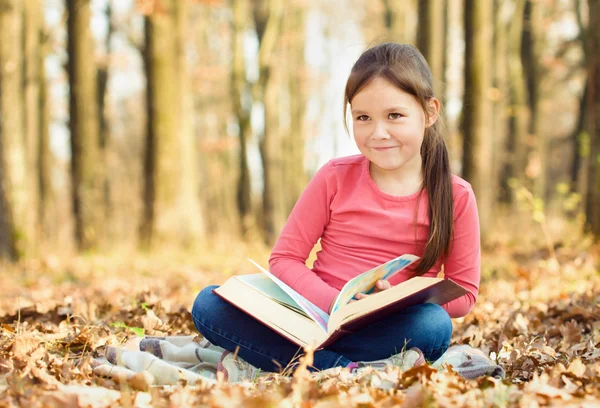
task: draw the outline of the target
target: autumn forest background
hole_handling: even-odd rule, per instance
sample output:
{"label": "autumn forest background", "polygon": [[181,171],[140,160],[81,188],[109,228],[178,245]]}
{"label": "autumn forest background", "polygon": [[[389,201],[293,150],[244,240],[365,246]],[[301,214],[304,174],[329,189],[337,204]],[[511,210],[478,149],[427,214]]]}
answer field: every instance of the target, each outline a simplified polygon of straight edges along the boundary
{"label": "autumn forest background", "polygon": [[[253,272],[248,256],[266,265],[267,255],[295,202],[313,173],[329,159],[358,152],[344,128],[343,88],[353,62],[368,46],[389,41],[415,44],[429,61],[444,108],[446,139],[454,172],[471,182],[477,198],[482,229],[483,260],[481,293],[474,313],[456,321],[453,341],[480,347],[507,370],[507,379],[466,382],[453,374],[420,372],[411,377],[396,376],[395,393],[388,395],[361,380],[336,379],[328,389],[309,379],[281,379],[266,386],[267,395],[221,383],[220,400],[209,390],[190,391],[190,401],[213,404],[297,401],[380,404],[432,401],[438,404],[507,406],[598,401],[600,391],[590,384],[600,379],[599,239],[600,223],[600,1],[594,0],[68,0],[0,0],[0,288],[0,391],[9,406],[61,401],[51,378],[63,384],[103,388],[115,403],[126,405],[149,389],[92,376],[89,361],[107,345],[118,343],[135,334],[194,334],[188,311],[195,294],[208,283],[220,283],[232,274]],[[182,397],[183,385],[150,393],[153,407]]]}

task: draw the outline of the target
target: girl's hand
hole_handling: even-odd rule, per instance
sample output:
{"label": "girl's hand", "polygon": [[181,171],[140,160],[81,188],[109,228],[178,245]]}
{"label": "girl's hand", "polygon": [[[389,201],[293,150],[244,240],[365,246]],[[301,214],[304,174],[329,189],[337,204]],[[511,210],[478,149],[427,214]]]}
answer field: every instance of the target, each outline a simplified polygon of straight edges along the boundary
{"label": "girl's hand", "polygon": [[[386,280],[378,280],[375,285],[374,289],[372,293],[377,293],[385,290],[391,288],[391,284]],[[359,293],[355,295],[355,299],[350,299],[349,303],[368,297],[369,295],[361,293]],[[331,310],[338,296],[336,296],[332,301],[329,307],[329,314],[331,314]]]}
{"label": "girl's hand", "polygon": [[[390,288],[391,288],[391,284],[386,280],[378,280],[375,285],[374,289],[372,293],[376,293],[381,292]],[[363,299],[369,296],[369,295],[363,293],[359,293],[354,296],[358,300]]]}

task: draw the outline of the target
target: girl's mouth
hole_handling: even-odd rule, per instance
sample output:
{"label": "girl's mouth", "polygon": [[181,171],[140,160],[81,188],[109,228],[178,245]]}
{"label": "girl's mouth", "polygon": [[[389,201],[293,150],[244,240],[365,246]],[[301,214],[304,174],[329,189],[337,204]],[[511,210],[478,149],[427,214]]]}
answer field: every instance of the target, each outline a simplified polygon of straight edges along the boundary
{"label": "girl's mouth", "polygon": [[384,151],[396,148],[397,147],[399,146],[392,146],[390,147],[372,147],[372,149],[379,151]]}

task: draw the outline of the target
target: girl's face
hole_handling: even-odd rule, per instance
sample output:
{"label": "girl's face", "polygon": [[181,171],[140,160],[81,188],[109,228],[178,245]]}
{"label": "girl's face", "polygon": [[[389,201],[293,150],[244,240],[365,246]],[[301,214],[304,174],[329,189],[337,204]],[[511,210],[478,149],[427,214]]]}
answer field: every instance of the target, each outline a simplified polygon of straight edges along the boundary
{"label": "girl's face", "polygon": [[430,102],[435,113],[427,117],[417,99],[413,96],[401,90],[385,79],[379,77],[374,79],[354,96],[351,102],[354,138],[360,151],[371,163],[371,170],[383,175],[400,176],[420,175],[421,169],[421,158],[420,151],[425,129],[434,123],[439,109],[439,102],[433,97]]}

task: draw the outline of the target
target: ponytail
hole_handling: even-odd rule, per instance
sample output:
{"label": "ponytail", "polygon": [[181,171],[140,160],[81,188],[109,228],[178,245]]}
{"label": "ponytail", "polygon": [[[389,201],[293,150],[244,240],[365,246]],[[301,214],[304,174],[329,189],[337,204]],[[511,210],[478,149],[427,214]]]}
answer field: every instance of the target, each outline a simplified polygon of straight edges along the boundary
{"label": "ponytail", "polygon": [[448,152],[443,138],[438,131],[441,125],[439,117],[437,122],[426,130],[421,149],[423,179],[424,186],[428,199],[428,217],[430,221],[430,227],[428,239],[422,256],[416,268],[416,275],[423,275],[436,264],[439,259],[447,257],[451,249],[451,241],[453,236],[454,222],[453,224],[454,211],[451,172]]}

